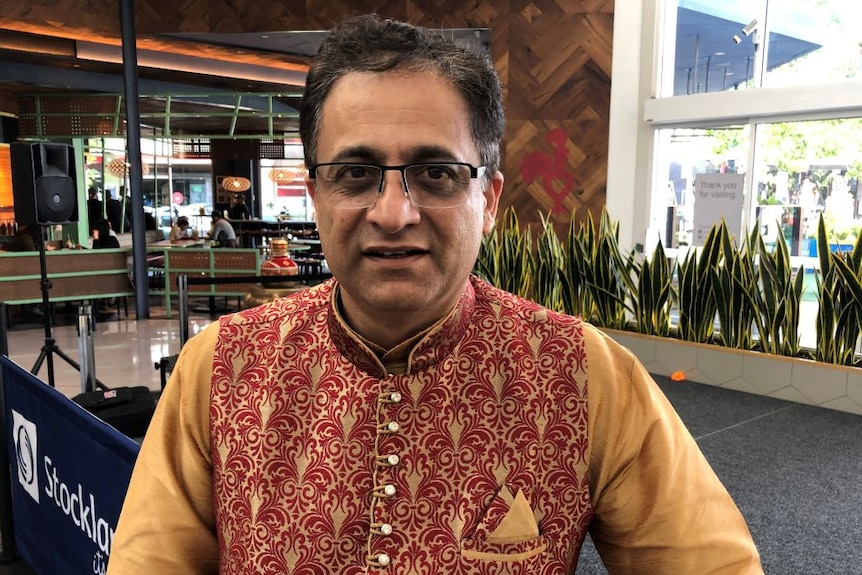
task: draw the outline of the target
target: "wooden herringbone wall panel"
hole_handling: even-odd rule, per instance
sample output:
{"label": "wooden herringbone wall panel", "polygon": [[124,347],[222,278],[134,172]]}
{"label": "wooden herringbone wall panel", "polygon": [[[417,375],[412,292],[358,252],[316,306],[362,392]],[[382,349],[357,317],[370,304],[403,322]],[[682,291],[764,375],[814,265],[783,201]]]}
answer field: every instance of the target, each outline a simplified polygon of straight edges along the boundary
{"label": "wooden herringbone wall panel", "polygon": [[[492,29],[491,57],[502,78],[508,119],[507,134],[503,152],[503,169],[506,180],[502,207],[514,206],[524,223],[539,222],[538,210],[551,214],[558,227],[564,228],[573,209],[581,220],[589,210],[596,216],[605,202],[614,0],[311,0],[268,3],[257,0],[170,0],[135,0],[136,30],[140,36],[179,32],[228,33],[326,29],[345,15],[372,12],[432,27],[486,27]],[[112,0],[96,3],[91,0],[4,0],[0,6],[0,24],[4,18],[27,21],[65,37],[76,28],[94,31],[95,35],[120,37],[118,1]]]}
{"label": "wooden herringbone wall panel", "polygon": [[558,230],[566,230],[573,211],[577,220],[583,221],[590,211],[596,218],[605,204],[610,93],[610,70],[613,21],[607,2],[580,3],[583,11],[554,10],[562,3],[545,2],[539,7],[533,2],[510,18],[508,115],[509,123],[506,140],[507,184],[501,208],[514,207],[521,221],[527,224],[539,224],[539,211],[550,214]]}
{"label": "wooden herringbone wall panel", "polygon": [[506,139],[506,154],[507,162],[505,190],[501,202],[501,210],[513,206],[524,225],[540,223],[539,212],[551,216],[558,231],[565,232],[573,213],[578,221],[585,221],[588,212],[598,215],[605,203],[607,152],[607,121],[602,118],[553,121],[533,121],[515,120],[509,122]]}

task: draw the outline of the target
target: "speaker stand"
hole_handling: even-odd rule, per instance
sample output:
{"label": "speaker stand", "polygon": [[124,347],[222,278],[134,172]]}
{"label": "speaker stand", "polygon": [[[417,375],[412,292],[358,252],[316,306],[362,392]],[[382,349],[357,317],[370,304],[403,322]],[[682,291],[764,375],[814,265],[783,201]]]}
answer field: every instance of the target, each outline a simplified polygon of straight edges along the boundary
{"label": "speaker stand", "polygon": [[[37,375],[43,364],[47,363],[48,383],[51,387],[55,387],[55,381],[53,356],[57,355],[69,365],[80,372],[81,368],[78,363],[61,350],[53,336],[49,291],[51,287],[51,283],[47,276],[46,251],[45,246],[47,239],[47,233],[45,225],[40,224],[39,254],[41,279],[40,283],[42,299],[44,334],[44,342],[39,355],[30,372],[33,375]],[[99,388],[104,390],[109,389],[96,378],[95,383]]]}

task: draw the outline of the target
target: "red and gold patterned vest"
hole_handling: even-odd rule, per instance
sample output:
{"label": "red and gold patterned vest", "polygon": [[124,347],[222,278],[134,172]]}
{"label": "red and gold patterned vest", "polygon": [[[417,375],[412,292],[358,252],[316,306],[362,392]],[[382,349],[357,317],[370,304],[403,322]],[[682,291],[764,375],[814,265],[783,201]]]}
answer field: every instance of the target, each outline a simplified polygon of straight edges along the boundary
{"label": "red and gold patterned vest", "polygon": [[388,375],[375,355],[350,332],[333,308],[334,281],[223,319],[213,370],[211,429],[216,509],[222,574],[339,574],[377,573],[442,575],[508,573],[572,574],[592,511],[587,478],[587,402],[586,361],[580,320],[555,313],[501,291],[473,277],[455,310],[414,346],[404,375]]}

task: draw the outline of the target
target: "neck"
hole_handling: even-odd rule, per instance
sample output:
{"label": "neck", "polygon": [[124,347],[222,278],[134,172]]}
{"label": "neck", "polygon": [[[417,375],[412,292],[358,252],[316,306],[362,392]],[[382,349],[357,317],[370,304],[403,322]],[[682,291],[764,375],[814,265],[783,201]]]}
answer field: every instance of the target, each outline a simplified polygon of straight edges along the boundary
{"label": "neck", "polygon": [[338,306],[343,319],[353,330],[367,340],[387,351],[406,341],[427,329],[438,321],[450,311],[451,307],[446,309],[444,313],[426,317],[420,313],[411,314],[396,310],[388,313],[374,314],[355,313],[350,310],[356,307],[344,304],[344,292],[340,290],[338,296]]}

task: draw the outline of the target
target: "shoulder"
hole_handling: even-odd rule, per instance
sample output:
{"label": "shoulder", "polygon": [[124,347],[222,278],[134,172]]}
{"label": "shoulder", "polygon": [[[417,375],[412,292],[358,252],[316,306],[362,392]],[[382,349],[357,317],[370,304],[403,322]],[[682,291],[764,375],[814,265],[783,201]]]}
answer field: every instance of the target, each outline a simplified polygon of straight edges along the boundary
{"label": "shoulder", "polygon": [[612,381],[615,385],[628,386],[640,366],[635,356],[606,333],[577,316],[560,313],[495,287],[481,279],[473,277],[472,282],[476,295],[477,310],[494,318],[495,322],[506,324],[513,333],[519,330],[526,330],[544,339],[548,338],[581,348],[591,381]]}
{"label": "shoulder", "polygon": [[294,333],[317,326],[319,321],[325,321],[325,316],[329,308],[330,297],[334,286],[334,279],[327,282],[303,289],[268,303],[223,316],[219,321],[220,328],[219,343],[241,340],[249,341],[258,339],[263,333],[270,333],[280,338],[287,337]]}
{"label": "shoulder", "polygon": [[581,319],[577,316],[569,315],[554,311],[541,305],[496,287],[477,277],[473,276],[471,280],[476,296],[476,304],[479,309],[487,309],[502,317],[507,316],[512,319],[517,319],[528,323],[564,326],[581,326]]}

